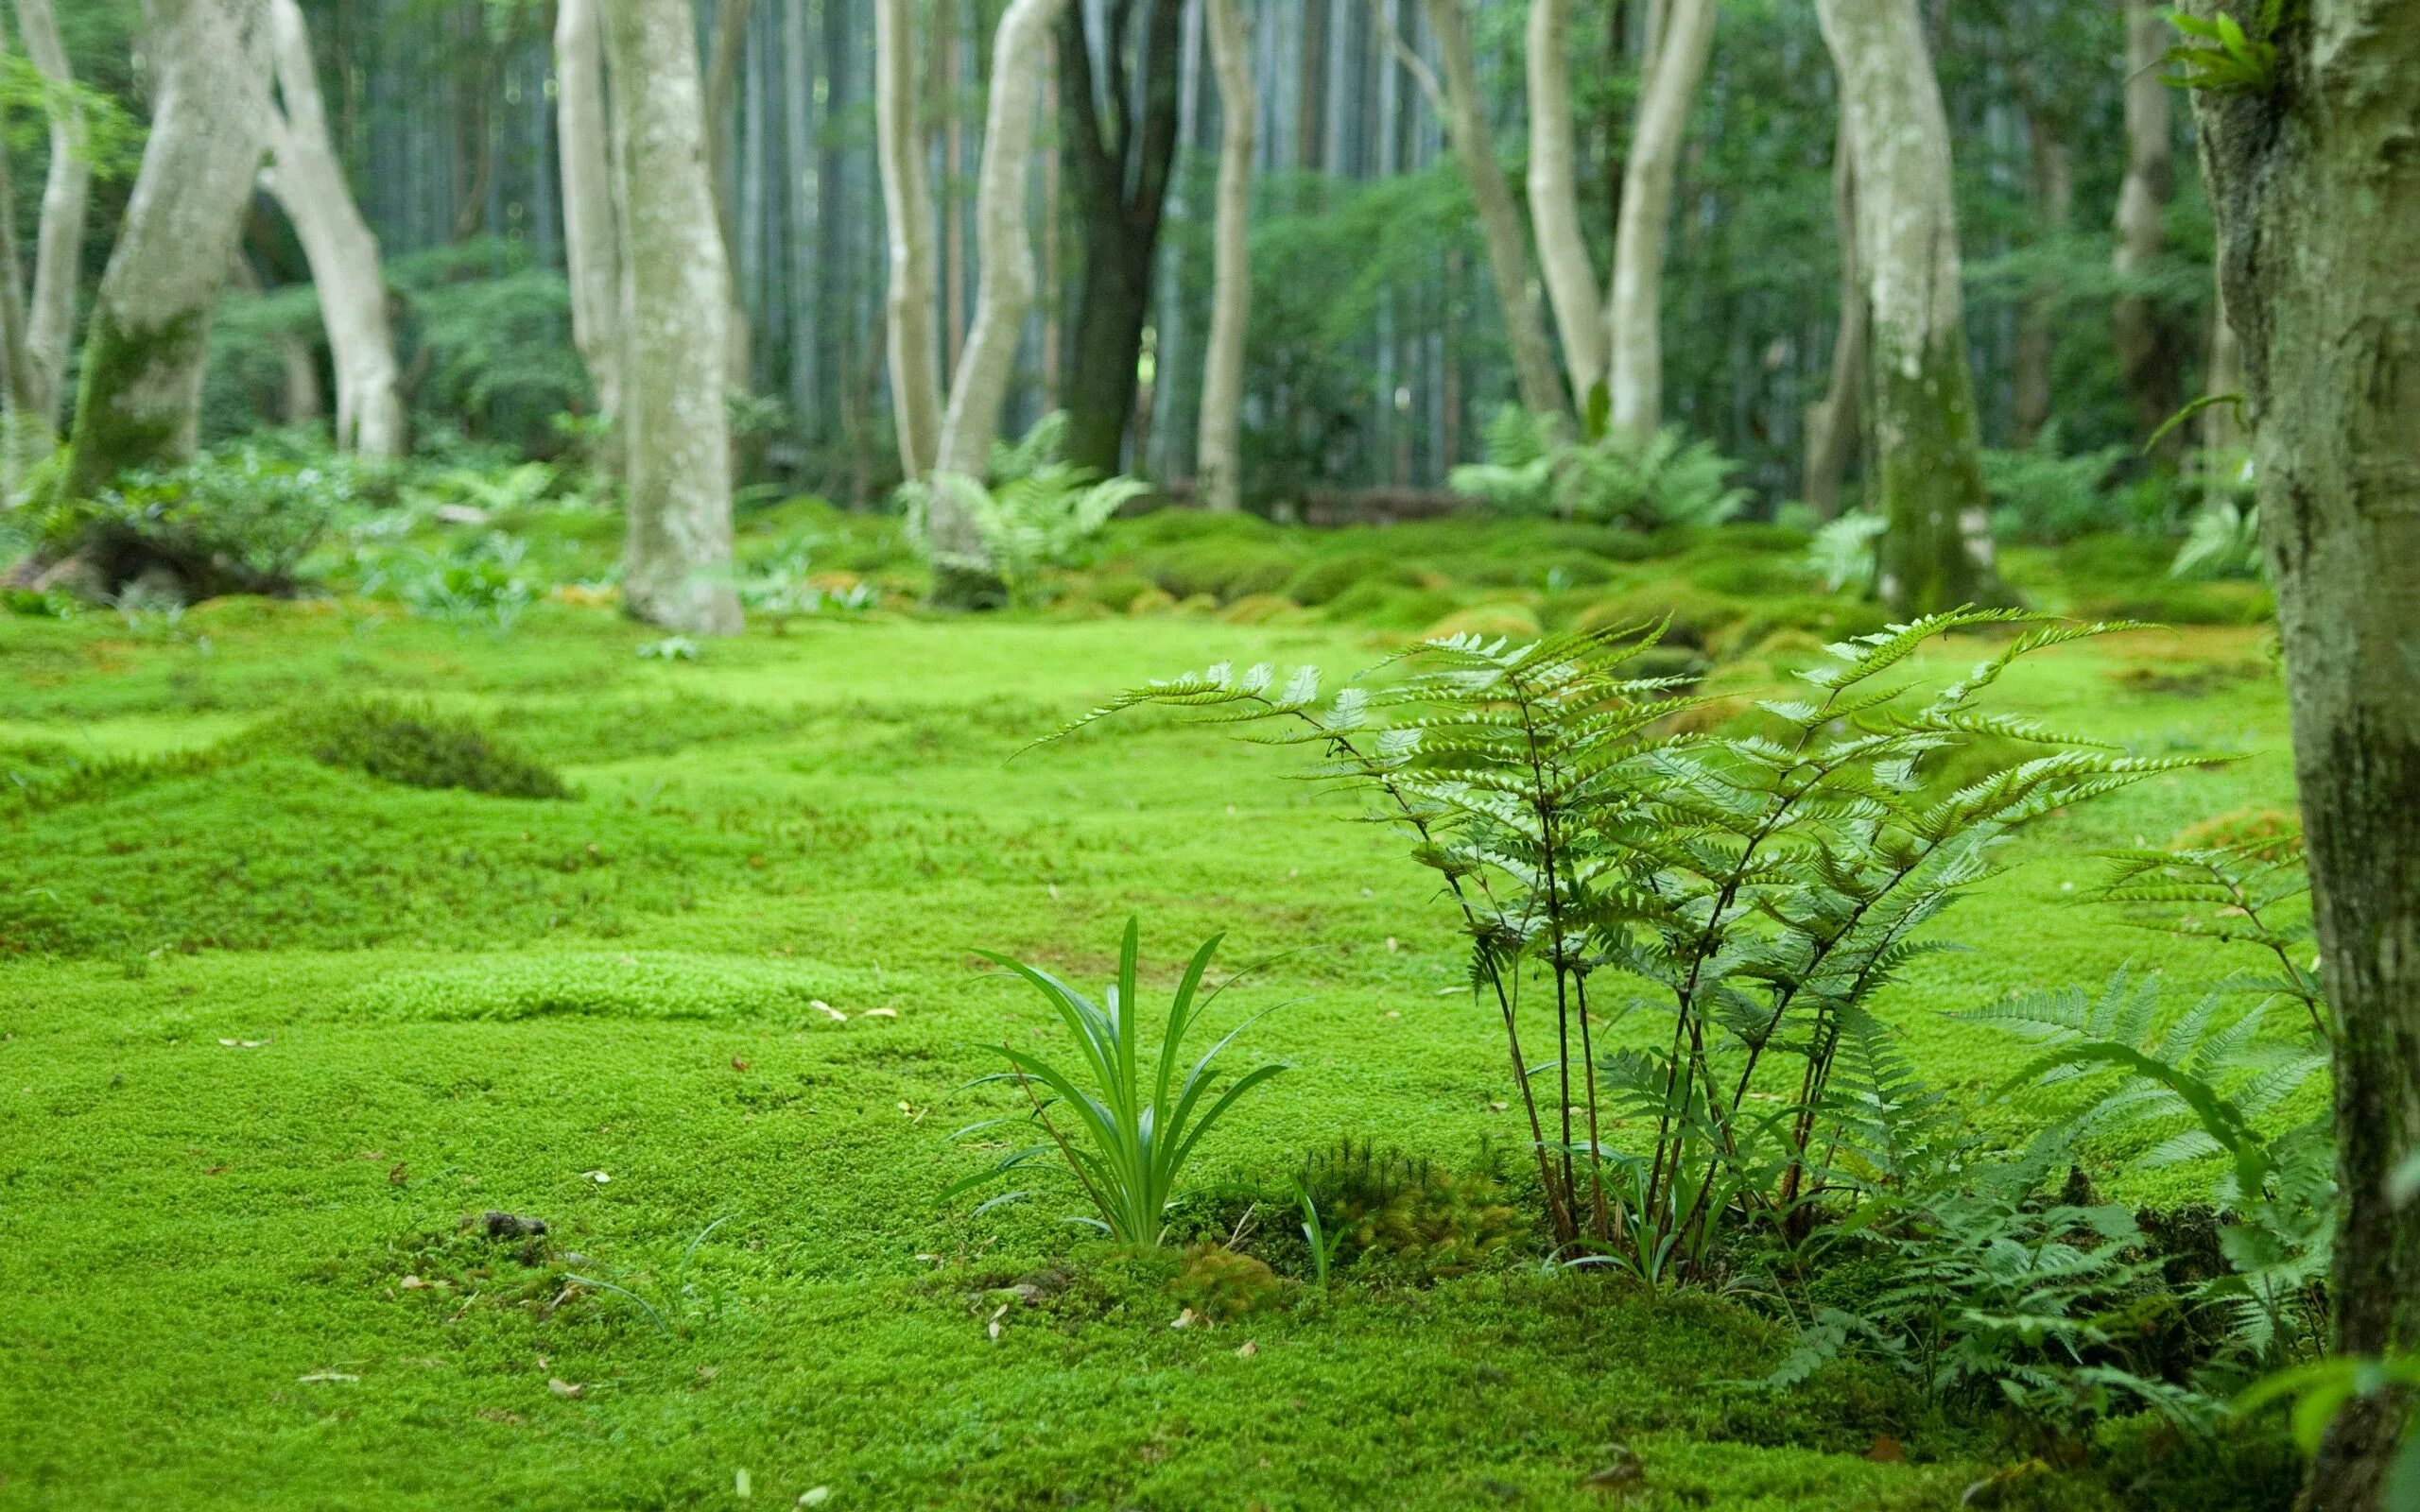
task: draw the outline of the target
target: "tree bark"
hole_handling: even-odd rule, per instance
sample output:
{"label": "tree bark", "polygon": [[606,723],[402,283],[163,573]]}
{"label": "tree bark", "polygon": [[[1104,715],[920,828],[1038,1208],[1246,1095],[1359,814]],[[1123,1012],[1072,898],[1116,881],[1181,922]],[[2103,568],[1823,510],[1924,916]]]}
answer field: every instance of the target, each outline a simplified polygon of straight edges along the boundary
{"label": "tree bark", "polygon": [[1616,222],[1612,280],[1605,309],[1610,430],[1640,442],[1653,436],[1661,423],[1660,302],[1665,249],[1681,144],[1710,51],[1717,8],[1714,0],[1674,0],[1665,21],[1627,156]]}
{"label": "tree bark", "polygon": [[725,396],[730,284],[704,156],[701,82],[688,0],[614,0],[606,9],[605,36],[613,80],[613,112],[623,168],[622,302],[627,352],[625,431],[628,448],[625,610],[637,618],[687,634],[726,634],[740,628],[740,610],[727,576],[732,555],[729,431]]}
{"label": "tree bark", "polygon": [[[2420,72],[2420,0],[2310,0],[2280,27],[2272,90],[2194,96],[2227,314],[2240,340],[2265,547],[2274,577],[2324,978],[2336,1021],[2334,1091],[2342,1210],[2330,1290],[2339,1352],[2360,1355],[2420,1350],[2420,1202],[2394,1202],[2389,1180],[2420,1145],[2420,271],[2410,248],[2420,215],[2420,119],[2411,90]],[[2302,1506],[2332,1512],[2379,1508],[2404,1400],[2358,1398],[2331,1425],[2305,1486]]]}
{"label": "tree bark", "polygon": [[1568,59],[1569,0],[1531,0],[1527,27],[1526,60],[1530,138],[1528,179],[1531,217],[1545,285],[1560,338],[1574,408],[1582,415],[1592,410],[1594,391],[1606,373],[1604,315],[1578,210],[1572,107]]}
{"label": "tree bark", "polygon": [[[1083,264],[1064,395],[1068,417],[1065,460],[1102,473],[1118,472],[1134,410],[1143,327],[1147,318],[1163,215],[1178,133],[1182,0],[1117,0],[1110,7],[1101,99],[1097,101],[1093,58],[1080,11],[1068,9],[1057,23],[1062,132],[1081,230]],[[1139,122],[1132,115],[1128,40],[1138,19],[1146,29],[1141,41],[1142,109]]]}
{"label": "tree bark", "polygon": [[1818,18],[1838,69],[1856,179],[1858,256],[1868,290],[1876,462],[1872,490],[1889,524],[1881,544],[1878,587],[1894,612],[1910,615],[2004,597],[1994,565],[1987,496],[1980,472],[1977,414],[1963,321],[1946,118],[1914,0],[1818,0]]}
{"label": "tree bark", "polygon": [[935,319],[934,215],[916,121],[911,0],[875,0],[875,125],[889,251],[886,331],[893,417],[904,477],[912,481],[926,478],[935,467],[941,431],[942,393]]}
{"label": "tree bark", "polygon": [[[2214,398],[2240,394],[2244,382],[2240,348],[2227,314],[2222,279],[2213,300],[2204,393]],[[2231,457],[2246,446],[2241,409],[2235,401],[2209,404],[2202,413],[2203,446],[2215,459]]]}
{"label": "tree bark", "polygon": [[1849,136],[1847,113],[1842,112],[1836,132],[1833,166],[1833,205],[1841,271],[1838,323],[1827,395],[1807,408],[1803,496],[1824,521],[1840,514],[1843,483],[1861,433],[1861,394],[1868,381],[1869,303],[1859,254],[1853,147]]}
{"label": "tree bark", "polygon": [[[555,49],[557,129],[572,332],[595,392],[599,417],[617,428],[621,419],[625,334],[621,322],[620,270],[612,129],[607,109],[605,65],[596,0],[558,0]],[[609,453],[618,457],[623,450],[617,438]]]}
{"label": "tree bark", "polygon": [[1441,90],[1424,68],[1414,70],[1444,121],[1451,146],[1469,184],[1490,265],[1520,404],[1535,415],[1569,413],[1545,327],[1519,212],[1495,152],[1481,96],[1462,0],[1422,0],[1444,74]]}
{"label": "tree bark", "polygon": [[2127,46],[2123,109],[2127,159],[2116,211],[2113,266],[2121,289],[2112,307],[2113,332],[2119,376],[2139,433],[2148,438],[2172,415],[2182,403],[2181,367],[2182,344],[2173,319],[2151,295],[2126,287],[2149,276],[2164,253],[2164,210],[2173,191],[2170,88],[2159,66],[2174,35],[2161,7],[2149,0],[2126,0]]}
{"label": "tree bark", "polygon": [[195,445],[211,318],[236,245],[260,151],[269,74],[269,31],[267,0],[150,0],[146,15],[155,72],[152,124],[122,227],[95,297],[86,340],[66,488],[70,497],[89,495],[130,468],[178,463],[190,455]]}
{"label": "tree bark", "polygon": [[291,220],[309,263],[331,353],[336,387],[335,444],[375,458],[400,456],[405,443],[405,414],[397,386],[399,373],[377,242],[353,199],[329,133],[304,18],[296,0],[269,0],[277,102],[267,109],[266,141],[270,162],[262,169],[262,181]]}
{"label": "tree bark", "polygon": [[[740,66],[746,51],[746,30],[754,0],[723,0],[717,10],[704,88],[705,154],[714,198],[716,221],[724,249],[726,266],[735,272],[738,266],[739,232],[730,180],[729,122]],[[737,393],[752,388],[752,345],[745,307],[738,297],[736,276],[733,278],[733,298],[727,320],[729,387]]]}
{"label": "tree bark", "polygon": [[[49,127],[49,158],[41,207],[26,340],[34,369],[35,387],[29,395],[29,414],[39,417],[45,435],[58,426],[73,335],[92,170],[86,155],[89,133],[80,104],[69,95],[64,109],[53,114]],[[49,0],[17,0],[16,9],[25,48],[35,67],[56,86],[72,85],[73,77]]]}
{"label": "tree bark", "polygon": [[1199,411],[1197,466],[1200,503],[1211,511],[1233,512],[1241,509],[1239,414],[1251,295],[1248,235],[1255,103],[1250,65],[1250,41],[1237,0],[1204,0],[1208,43],[1219,89],[1221,131],[1214,228],[1214,288]]}
{"label": "tree bark", "polygon": [[[2021,310],[2013,358],[2012,417],[2015,441],[2022,448],[2032,444],[2049,420],[2052,405],[2051,369],[2055,344],[2053,298],[2046,291],[2028,292]],[[2032,162],[2034,200],[2040,235],[2047,239],[2063,235],[2068,228],[2073,203],[2072,152],[2044,108],[2029,101],[2026,120]]]}

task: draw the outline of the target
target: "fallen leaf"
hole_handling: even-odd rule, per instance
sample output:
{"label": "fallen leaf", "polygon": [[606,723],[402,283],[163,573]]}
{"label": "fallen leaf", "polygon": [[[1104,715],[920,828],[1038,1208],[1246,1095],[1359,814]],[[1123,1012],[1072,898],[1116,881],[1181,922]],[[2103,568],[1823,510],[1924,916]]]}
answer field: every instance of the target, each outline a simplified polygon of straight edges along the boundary
{"label": "fallen leaf", "polygon": [[1509,1103],[1502,1101],[1492,1101],[1487,1105],[1492,1111],[1502,1112],[1508,1110]]}
{"label": "fallen leaf", "polygon": [[1391,954],[1398,953],[1402,948],[1399,939],[1394,936],[1387,936],[1385,942],[1386,950]]}
{"label": "fallen leaf", "polygon": [[1907,1458],[1903,1443],[1888,1434],[1876,1434],[1864,1458],[1876,1463],[1903,1463]]}
{"label": "fallen leaf", "polygon": [[836,1022],[845,1022],[849,1016],[821,999],[810,1001],[810,1006],[824,1013]]}
{"label": "fallen leaf", "polygon": [[221,1164],[207,1169],[202,1173],[207,1177],[214,1177],[224,1173],[232,1167],[225,1164]]}
{"label": "fallen leaf", "polygon": [[484,1419],[511,1426],[525,1426],[527,1419],[519,1415],[503,1409],[491,1407],[479,1409],[477,1416]]}
{"label": "fallen leaf", "polygon": [[1255,1341],[1247,1341],[1235,1351],[1238,1357],[1247,1358],[1254,1357],[1259,1351]]}
{"label": "fallen leaf", "polygon": [[887,1007],[877,1007],[864,1010],[861,1017],[895,1019],[899,1016],[896,1009]]}
{"label": "fallen leaf", "polygon": [[549,1378],[547,1384],[550,1392],[559,1397],[569,1400],[580,1399],[584,1394],[584,1384],[566,1382],[559,1378]]}
{"label": "fallen leaf", "polygon": [[800,1507],[814,1507],[822,1505],[831,1496],[830,1486],[818,1486],[801,1494],[795,1504]]}
{"label": "fallen leaf", "polygon": [[388,1177],[390,1184],[401,1185],[406,1184],[408,1178],[407,1167],[406,1161],[398,1160],[389,1169]]}
{"label": "fallen leaf", "polygon": [[750,1471],[743,1467],[735,1470],[734,1483],[734,1494],[736,1499],[747,1500],[752,1496],[752,1483]]}
{"label": "fallen leaf", "polygon": [[737,1057],[733,1057],[730,1062],[731,1068],[735,1072],[744,1073],[752,1069],[752,1063]]}
{"label": "fallen leaf", "polygon": [[354,1383],[361,1379],[357,1374],[325,1370],[301,1375],[297,1379],[299,1383]]}
{"label": "fallen leaf", "polygon": [[1603,1494],[1627,1496],[1630,1492],[1644,1487],[1646,1477],[1643,1463],[1634,1452],[1623,1446],[1610,1446],[1613,1456],[1612,1463],[1580,1479],[1578,1484],[1582,1488]]}
{"label": "fallen leaf", "polygon": [[601,1170],[593,1170],[583,1173],[583,1177],[600,1185],[609,1183],[612,1178],[609,1174]]}
{"label": "fallen leaf", "polygon": [[1181,1311],[1180,1315],[1169,1325],[1173,1329],[1184,1329],[1193,1327],[1201,1320],[1192,1308],[1186,1307]]}
{"label": "fallen leaf", "polygon": [[399,1284],[405,1290],[429,1289],[433,1284],[415,1274],[408,1274],[404,1277]]}

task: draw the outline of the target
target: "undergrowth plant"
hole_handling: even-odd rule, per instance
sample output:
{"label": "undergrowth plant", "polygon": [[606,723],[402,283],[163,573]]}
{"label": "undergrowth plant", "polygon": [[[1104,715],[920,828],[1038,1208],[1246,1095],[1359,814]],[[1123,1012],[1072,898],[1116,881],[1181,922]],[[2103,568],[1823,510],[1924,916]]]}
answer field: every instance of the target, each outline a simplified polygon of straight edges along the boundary
{"label": "undergrowth plant", "polygon": [[[1831,647],[1831,664],[1802,674],[1806,695],[1761,702],[1759,728],[1736,735],[1675,730],[1671,717],[1698,701],[1634,670],[1657,630],[1604,628],[1519,644],[1467,635],[1426,643],[1381,664],[1395,677],[1322,693],[1319,670],[1219,667],[1128,690],[1068,729],[1147,705],[1258,728],[1256,741],[1318,749],[1317,776],[1370,794],[1381,817],[1409,832],[1411,858],[1439,871],[1469,939],[1471,990],[1500,1018],[1558,1253],[1618,1263],[1652,1282],[1704,1274],[1724,1228],[1750,1221],[1799,1224],[1824,1144],[1827,1089],[1844,1030],[1903,965],[1937,944],[1923,932],[1956,897],[1994,873],[1993,848],[2017,824],[2181,764],[2121,755],[1978,705],[2017,658],[2100,631],[2009,611],[1968,610],[1927,618]],[[1949,631],[2008,627],[2017,633],[1964,678],[1925,698],[1902,674],[1922,646]],[[1932,765],[1981,741],[2037,747],[1943,793],[1927,782]],[[1651,1048],[1599,1054],[1608,1023],[1637,1012],[1659,1021]],[[1607,1138],[1617,1119],[1642,1135],[1621,1146]]]}
{"label": "undergrowth plant", "polygon": [[[1252,1090],[1287,1069],[1281,1062],[1256,1066],[1219,1091],[1215,1060],[1250,1022],[1232,1030],[1185,1069],[1182,1062],[1184,1040],[1227,984],[1203,993],[1202,980],[1223,936],[1214,936],[1196,950],[1181,978],[1156,1045],[1147,1051],[1138,988],[1139,920],[1130,918],[1122,939],[1116,981],[1098,1005],[1040,968],[988,952],[982,954],[1025,979],[1046,999],[1076,1040],[1080,1062],[1067,1068],[1005,1042],[996,1048],[1011,1068],[977,1082],[1013,1082],[1030,1102],[1030,1117],[1046,1140],[1012,1152],[990,1167],[951,1185],[943,1201],[1057,1155],[1098,1215],[1088,1221],[1124,1244],[1155,1248],[1166,1236],[1168,1206],[1183,1194],[1182,1177],[1201,1139]],[[959,1139],[1011,1121],[993,1118],[957,1131]],[[983,1209],[1030,1194],[1022,1191],[992,1198]]]}
{"label": "undergrowth plant", "polygon": [[1507,405],[1490,422],[1485,433],[1486,461],[1454,467],[1448,487],[1504,512],[1652,526],[1668,524],[1712,525],[1732,517],[1746,501],[1747,491],[1727,485],[1737,466],[1705,440],[1689,441],[1679,430],[1667,428],[1641,441],[1596,426],[1586,438],[1574,438],[1566,417],[1533,414]]}

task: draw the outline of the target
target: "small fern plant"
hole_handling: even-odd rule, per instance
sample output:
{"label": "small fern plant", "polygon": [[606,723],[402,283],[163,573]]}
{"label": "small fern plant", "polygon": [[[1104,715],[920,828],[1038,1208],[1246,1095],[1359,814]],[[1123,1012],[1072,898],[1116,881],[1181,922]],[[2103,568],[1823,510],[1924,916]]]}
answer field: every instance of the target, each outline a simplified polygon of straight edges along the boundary
{"label": "small fern plant", "polygon": [[2171,850],[2128,849],[2102,852],[2115,865],[2100,885],[2084,896],[2088,902],[2187,909],[2161,926],[2179,936],[2254,949],[2268,956],[2275,973],[2256,976],[2238,974],[2227,984],[2234,989],[2280,995],[2300,1005],[2316,1038],[2333,1041],[2307,902],[2309,885],[2300,836],[2289,833],[2229,845]]}
{"label": "small fern plant", "polygon": [[[1406,831],[1411,859],[1439,872],[1469,942],[1471,990],[1501,1024],[1558,1251],[1619,1263],[1651,1282],[1701,1272],[1720,1230],[1737,1216],[1789,1211],[1805,1196],[1842,1027],[1912,958],[1938,946],[1926,930],[1958,896],[1996,872],[1995,848],[2015,825],[2180,764],[2125,756],[1977,706],[2010,664],[2026,654],[2097,632],[2004,610],[1965,610],[1929,617],[1831,647],[1831,664],[1802,675],[1809,693],[1759,705],[1763,729],[1731,737],[1674,730],[1669,718],[1697,701],[1634,667],[1660,638],[1655,627],[1609,627],[1519,644],[1467,635],[1427,642],[1381,664],[1383,676],[1323,694],[1319,670],[1218,667],[1127,691],[1068,730],[1137,707],[1165,706],[1320,753],[1314,775],[1368,795],[1381,818]],[[1904,673],[1926,644],[1952,630],[2007,627],[2018,632],[1963,679],[1923,698]],[[1985,737],[2031,744],[2041,751],[1944,793],[1927,780],[1935,760]],[[1654,1020],[1640,1047],[1610,1051],[1602,1037],[1634,1012]],[[1644,1134],[1627,1149],[1608,1139],[1617,1118]]]}
{"label": "small fern plant", "polygon": [[1642,441],[1609,432],[1575,439],[1563,417],[1532,414],[1508,405],[1490,421],[1485,434],[1486,461],[1455,467],[1449,474],[1448,488],[1505,513],[1627,524],[1647,528],[1667,524],[1712,525],[1736,515],[1748,494],[1727,483],[1737,465],[1704,440],[1689,441],[1678,429],[1664,429]]}
{"label": "small fern plant", "polygon": [[1082,564],[1088,547],[1122,506],[1150,492],[1149,485],[1125,475],[1098,480],[1090,471],[1049,460],[992,488],[959,474],[941,473],[930,480],[903,485],[910,537],[929,557],[932,553],[926,524],[935,493],[946,493],[971,520],[983,544],[989,566],[1001,577],[1012,605],[1028,608],[1035,600],[1045,572]]}

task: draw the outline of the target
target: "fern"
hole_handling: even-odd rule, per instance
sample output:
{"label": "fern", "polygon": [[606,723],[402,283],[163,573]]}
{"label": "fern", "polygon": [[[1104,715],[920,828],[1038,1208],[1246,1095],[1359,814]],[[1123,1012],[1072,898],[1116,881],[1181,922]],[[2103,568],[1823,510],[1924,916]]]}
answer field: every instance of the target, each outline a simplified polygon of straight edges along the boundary
{"label": "fern", "polygon": [[2223,846],[2169,850],[2134,849],[2101,852],[2114,867],[2085,901],[2187,911],[2169,919],[2161,927],[2180,936],[2259,950],[2276,969],[2273,975],[2233,978],[2235,989],[2278,994],[2301,1003],[2315,1035],[2324,1041],[2334,1038],[2320,981],[2307,902],[2308,886],[2300,837],[2289,833]]}
{"label": "fern", "polygon": [[[1874,995],[1933,942],[1927,931],[1957,897],[1995,873],[1996,846],[2015,825],[2180,764],[2126,757],[1978,711],[1978,702],[2014,659],[2098,629],[1970,609],[1837,644],[1802,696],[1761,704],[1771,733],[1723,736],[1673,731],[1668,719],[1697,701],[1636,669],[1660,634],[1652,627],[1565,633],[1525,644],[1464,635],[1423,644],[1330,693],[1317,669],[1220,666],[1126,691],[1068,730],[1140,706],[1168,706],[1219,725],[1253,726],[1251,739],[1315,751],[1314,776],[1368,794],[1379,818],[1405,831],[1411,859],[1439,872],[1469,940],[1472,990],[1501,1021],[1558,1246],[1615,1258],[1648,1280],[1701,1271],[1721,1228],[1737,1216],[1792,1212],[1821,1181],[1827,1087],[1841,1046]],[[1963,679],[1925,697],[1897,675],[1926,644],[1952,630],[2008,625],[2023,629]],[[1925,782],[1935,764],[1984,738],[2026,741],[2041,751],[1944,795]],[[1636,1010],[1663,1020],[1652,1048],[1600,1057],[1596,1040],[1609,1019]],[[1616,1116],[1645,1131],[1644,1150],[1619,1151],[1604,1140]]]}
{"label": "fern", "polygon": [[1670,524],[1713,525],[1735,515],[1749,495],[1727,485],[1737,465],[1704,440],[1689,441],[1676,429],[1666,429],[1641,441],[1608,433],[1574,439],[1563,419],[1505,407],[1486,427],[1486,462],[1455,467],[1448,477],[1449,488],[1504,512],[1652,526]]}
{"label": "fern", "polygon": [[993,488],[958,474],[938,474],[932,481],[903,485],[910,539],[937,564],[944,558],[932,543],[927,523],[934,496],[943,492],[969,517],[984,547],[984,561],[946,564],[988,567],[1002,578],[1013,605],[1026,606],[1034,601],[1044,571],[1081,564],[1086,549],[1122,506],[1150,492],[1148,484],[1123,476],[1096,481],[1093,472],[1062,462],[1046,461]]}

